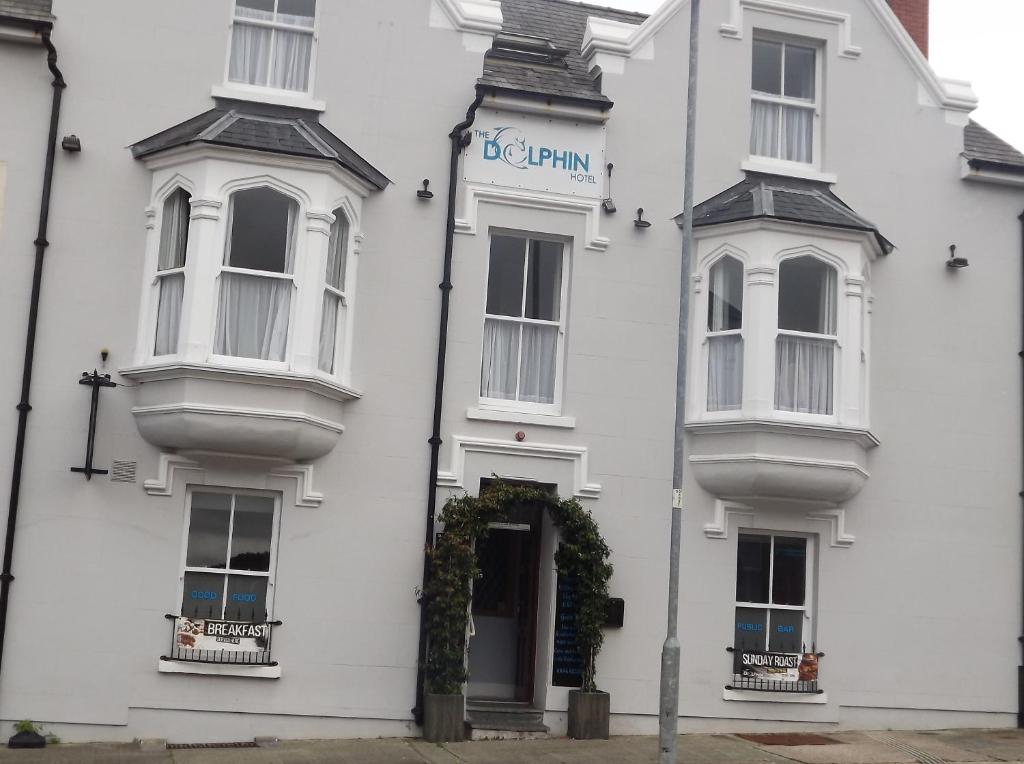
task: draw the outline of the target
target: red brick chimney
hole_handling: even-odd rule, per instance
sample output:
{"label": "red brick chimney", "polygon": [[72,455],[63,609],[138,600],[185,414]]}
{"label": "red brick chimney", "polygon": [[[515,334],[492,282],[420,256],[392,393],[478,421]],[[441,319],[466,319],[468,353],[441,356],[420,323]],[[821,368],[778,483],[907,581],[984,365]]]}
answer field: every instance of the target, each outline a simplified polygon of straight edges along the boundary
{"label": "red brick chimney", "polygon": [[902,23],[912,38],[926,57],[928,56],[929,12],[929,0],[888,0],[889,5]]}

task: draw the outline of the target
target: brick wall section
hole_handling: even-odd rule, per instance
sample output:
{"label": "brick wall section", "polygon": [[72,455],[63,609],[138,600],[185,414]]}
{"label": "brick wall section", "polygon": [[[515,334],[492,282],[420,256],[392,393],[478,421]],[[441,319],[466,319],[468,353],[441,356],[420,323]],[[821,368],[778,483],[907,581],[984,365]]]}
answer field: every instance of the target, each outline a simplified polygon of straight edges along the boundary
{"label": "brick wall section", "polygon": [[926,57],[928,56],[929,12],[929,0],[887,0],[890,6]]}

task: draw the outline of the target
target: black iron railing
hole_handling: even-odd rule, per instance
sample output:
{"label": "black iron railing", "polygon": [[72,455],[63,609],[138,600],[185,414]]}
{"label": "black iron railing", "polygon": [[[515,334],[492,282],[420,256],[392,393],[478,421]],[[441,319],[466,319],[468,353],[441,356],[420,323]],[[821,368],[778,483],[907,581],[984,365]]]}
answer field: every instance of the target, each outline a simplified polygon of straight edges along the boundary
{"label": "black iron railing", "polygon": [[792,658],[792,669],[780,671],[777,677],[772,677],[772,671],[757,667],[745,668],[740,660],[743,653],[758,654],[751,651],[743,651],[730,646],[725,649],[733,655],[733,673],[731,682],[725,685],[725,689],[807,694],[820,694],[824,692],[818,685],[818,672],[820,658],[824,657],[825,653],[816,651],[787,654],[758,653],[765,656],[781,655],[781,657]]}
{"label": "black iron railing", "polygon": [[[282,625],[282,621],[270,621],[248,624],[241,622],[210,621],[205,619],[190,619],[168,613],[165,617],[172,622],[171,645],[169,654],[161,656],[161,660],[170,660],[214,664],[257,666],[275,666],[279,664],[271,658],[271,638],[274,627]],[[237,624],[257,634],[255,637],[210,637],[205,632],[210,628],[207,624]],[[219,641],[223,646],[216,648],[201,646],[212,639]],[[186,623],[191,627],[182,627]]]}

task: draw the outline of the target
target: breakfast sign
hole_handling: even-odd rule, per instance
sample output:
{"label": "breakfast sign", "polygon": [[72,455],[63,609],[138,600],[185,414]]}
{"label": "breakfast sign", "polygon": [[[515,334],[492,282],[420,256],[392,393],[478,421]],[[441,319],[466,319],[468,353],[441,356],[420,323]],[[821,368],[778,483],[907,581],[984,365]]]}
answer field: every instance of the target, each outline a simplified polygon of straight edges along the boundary
{"label": "breakfast sign", "polygon": [[542,191],[598,199],[605,197],[605,129],[603,125],[573,122],[559,119],[480,108],[470,135],[464,163],[464,179],[470,182],[525,190]]}
{"label": "breakfast sign", "polygon": [[265,651],[269,644],[269,624],[262,623],[237,622],[179,617],[175,619],[175,632],[174,645],[180,649],[260,653]]}

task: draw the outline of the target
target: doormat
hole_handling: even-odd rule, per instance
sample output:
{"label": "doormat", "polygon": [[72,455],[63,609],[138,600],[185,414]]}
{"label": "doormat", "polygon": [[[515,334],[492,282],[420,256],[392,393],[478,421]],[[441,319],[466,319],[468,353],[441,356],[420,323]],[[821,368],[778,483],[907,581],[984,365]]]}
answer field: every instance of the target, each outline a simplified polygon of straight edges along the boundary
{"label": "doormat", "polygon": [[734,736],[762,745],[781,746],[822,745],[841,744],[842,741],[811,733],[756,733],[752,734],[738,734]]}
{"label": "doormat", "polygon": [[170,750],[204,749],[247,748],[258,748],[257,742],[248,742],[205,743],[191,743],[167,744],[165,749]]}

